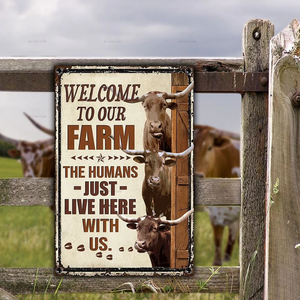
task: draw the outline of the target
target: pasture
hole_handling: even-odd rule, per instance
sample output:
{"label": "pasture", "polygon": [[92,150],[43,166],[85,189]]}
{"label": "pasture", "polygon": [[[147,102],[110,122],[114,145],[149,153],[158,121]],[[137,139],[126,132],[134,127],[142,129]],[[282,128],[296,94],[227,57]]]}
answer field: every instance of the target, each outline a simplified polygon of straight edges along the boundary
{"label": "pasture", "polygon": [[8,178],[19,177],[23,177],[21,163],[19,163],[16,159],[3,157],[0,156],[0,178]]}

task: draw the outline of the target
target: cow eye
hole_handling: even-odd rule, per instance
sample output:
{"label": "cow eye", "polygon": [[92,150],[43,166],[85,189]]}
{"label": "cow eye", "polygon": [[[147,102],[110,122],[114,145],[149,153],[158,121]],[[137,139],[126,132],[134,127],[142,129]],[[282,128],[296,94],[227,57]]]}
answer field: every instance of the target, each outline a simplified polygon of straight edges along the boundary
{"label": "cow eye", "polygon": [[208,149],[208,151],[211,151],[212,150],[212,146],[209,146]]}

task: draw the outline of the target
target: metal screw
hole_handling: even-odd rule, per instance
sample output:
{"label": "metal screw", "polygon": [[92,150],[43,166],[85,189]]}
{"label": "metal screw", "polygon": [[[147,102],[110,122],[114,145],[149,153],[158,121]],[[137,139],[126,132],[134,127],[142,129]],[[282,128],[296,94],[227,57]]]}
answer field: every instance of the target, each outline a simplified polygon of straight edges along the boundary
{"label": "metal screw", "polygon": [[297,92],[292,96],[291,101],[293,106],[296,107],[300,107],[300,92]]}
{"label": "metal screw", "polygon": [[261,33],[258,31],[256,29],[253,33],[253,37],[255,40],[259,40],[261,36]]}
{"label": "metal screw", "polygon": [[262,86],[267,86],[268,82],[268,78],[266,77],[262,77],[260,81]]}

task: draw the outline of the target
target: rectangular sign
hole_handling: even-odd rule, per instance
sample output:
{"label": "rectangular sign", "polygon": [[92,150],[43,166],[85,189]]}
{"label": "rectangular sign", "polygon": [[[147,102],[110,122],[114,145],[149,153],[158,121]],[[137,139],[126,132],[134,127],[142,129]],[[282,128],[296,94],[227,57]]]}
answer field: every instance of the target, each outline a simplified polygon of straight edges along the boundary
{"label": "rectangular sign", "polygon": [[[169,274],[188,275],[192,273],[193,261],[192,245],[193,223],[193,180],[192,176],[193,146],[192,141],[193,83],[191,70],[168,68],[135,68],[83,66],[60,66],[55,68],[56,126],[56,270],[58,274],[85,275],[138,275]],[[176,260],[176,255],[183,252],[185,260]],[[176,236],[176,230],[180,230],[181,244]],[[183,131],[178,142],[178,126]],[[184,149],[177,151],[177,144],[184,145]],[[178,178],[185,178],[183,187]]]}

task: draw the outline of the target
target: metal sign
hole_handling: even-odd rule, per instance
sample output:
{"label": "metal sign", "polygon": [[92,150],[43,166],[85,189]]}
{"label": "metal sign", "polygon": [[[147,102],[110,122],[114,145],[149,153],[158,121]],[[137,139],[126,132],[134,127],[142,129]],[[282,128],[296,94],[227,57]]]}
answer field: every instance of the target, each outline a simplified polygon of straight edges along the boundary
{"label": "metal sign", "polygon": [[[56,271],[60,274],[83,275],[101,275],[174,274],[191,274],[193,263],[192,242],[193,222],[192,155],[193,151],[192,138],[192,72],[173,68],[134,68],[83,66],[61,66],[55,68],[56,124]],[[172,150],[176,131],[171,111],[175,112],[182,98],[188,99],[188,126],[186,138],[188,147],[179,152]],[[181,201],[186,201],[185,209],[176,213],[175,187],[177,176],[172,175],[174,165],[179,162],[188,166],[188,193]],[[185,265],[178,267],[171,262],[171,256],[176,254],[176,246],[173,234],[175,227],[187,226],[186,234],[188,242],[184,246],[188,253],[188,259]],[[172,93],[174,77],[179,74],[185,76],[190,83],[184,91]]]}

